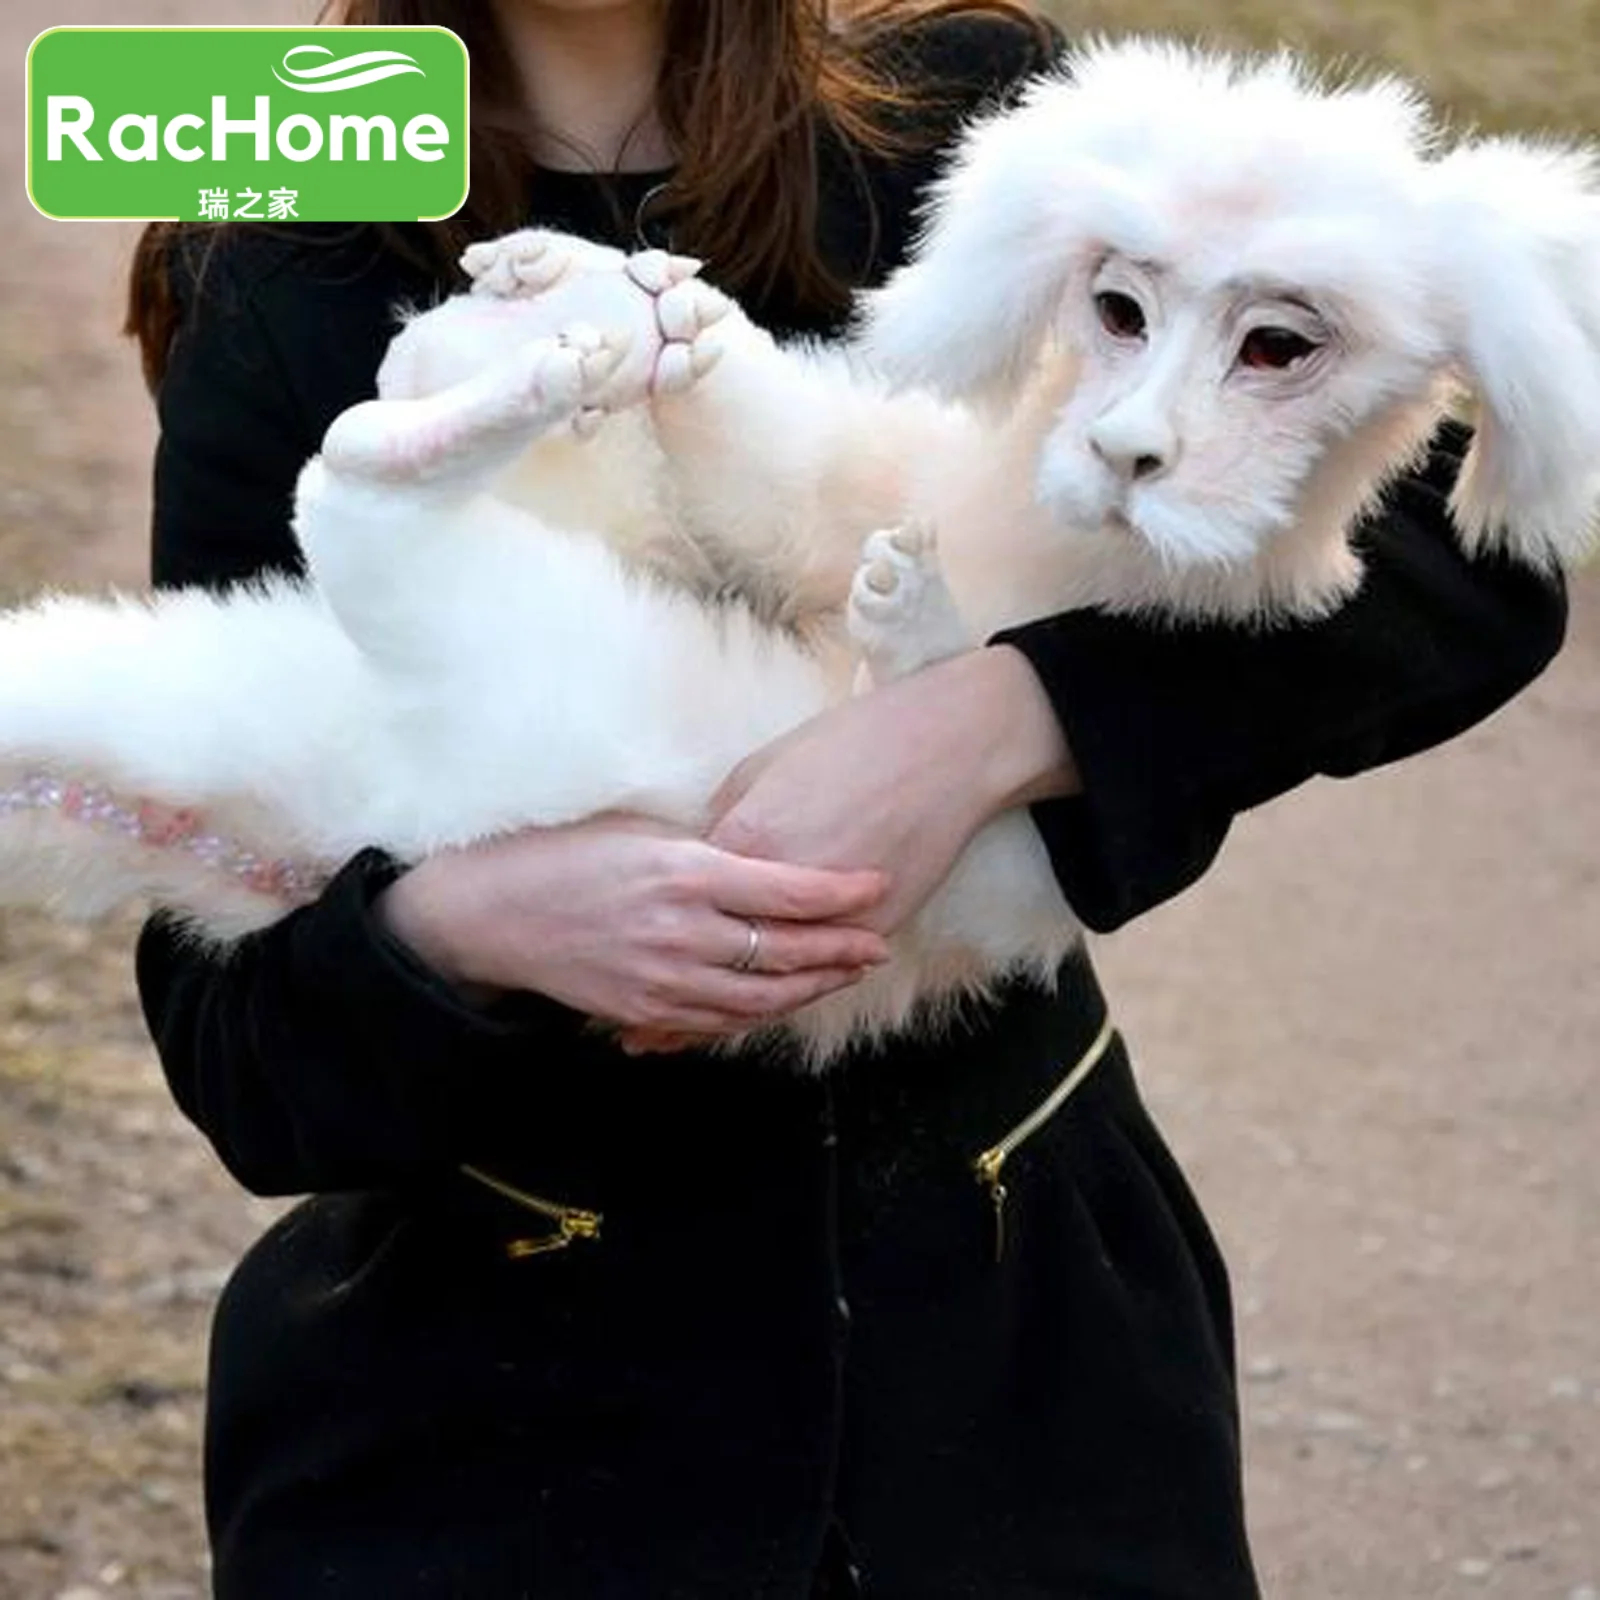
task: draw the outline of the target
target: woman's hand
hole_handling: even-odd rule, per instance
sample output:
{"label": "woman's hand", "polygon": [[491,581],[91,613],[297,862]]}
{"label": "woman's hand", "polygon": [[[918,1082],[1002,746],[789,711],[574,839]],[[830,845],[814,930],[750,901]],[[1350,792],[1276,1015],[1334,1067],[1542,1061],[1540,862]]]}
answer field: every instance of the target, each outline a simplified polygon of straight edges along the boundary
{"label": "woman's hand", "polygon": [[[875,867],[887,875],[890,889],[866,919],[867,925],[889,935],[922,907],[982,825],[1007,808],[1075,791],[1079,782],[1057,718],[1033,670],[1021,653],[1004,646],[971,651],[832,709],[752,755],[730,774],[712,803],[711,843],[742,855],[841,868]],[[641,1029],[623,1034],[624,1046],[639,1052],[672,1052],[705,1042],[671,1030]]]}
{"label": "woman's hand", "polygon": [[743,855],[838,868],[875,868],[887,874],[890,886],[868,923],[887,935],[924,905],[978,829],[1004,809],[1075,790],[1076,775],[1055,713],[1026,658],[1010,647],[994,647],[954,657],[826,712],[747,759],[730,775],[713,801],[710,843]]}
{"label": "woman's hand", "polygon": [[[857,981],[888,954],[882,938],[857,926],[882,900],[886,879],[874,871],[835,872],[768,861],[745,860],[656,821],[608,816],[561,828],[537,829],[427,859],[401,877],[380,897],[379,911],[390,930],[447,980],[467,988],[535,990],[613,1025],[713,1038],[741,1033]],[[750,921],[761,928],[759,971],[736,970],[750,947]]]}

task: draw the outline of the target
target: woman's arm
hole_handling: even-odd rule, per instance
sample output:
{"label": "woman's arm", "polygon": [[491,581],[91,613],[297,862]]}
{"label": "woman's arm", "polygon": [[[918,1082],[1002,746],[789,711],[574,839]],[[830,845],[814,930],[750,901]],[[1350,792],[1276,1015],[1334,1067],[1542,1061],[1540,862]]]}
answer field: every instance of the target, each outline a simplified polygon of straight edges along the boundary
{"label": "woman's arm", "polygon": [[885,933],[898,927],[927,900],[981,826],[1004,809],[1077,792],[1081,781],[1050,701],[1025,657],[1011,648],[968,650],[830,710],[741,762],[713,799],[711,841],[741,854],[833,867],[870,863],[886,872],[890,889],[869,920]]}
{"label": "woman's arm", "polygon": [[[138,946],[137,978],[145,1015],[175,1099],[242,1183],[261,1194],[390,1186],[469,1158],[506,1124],[505,1107],[538,1103],[529,1081],[560,1067],[591,1015],[635,1027],[708,1035],[741,1032],[852,982],[887,953],[878,937],[834,920],[864,915],[883,892],[877,875],[817,873],[725,856],[701,843],[633,826],[587,825],[578,829],[538,830],[462,855],[459,871],[440,872],[437,857],[406,875],[380,851],[364,851],[345,866],[317,901],[219,955],[198,948],[164,917],[147,923]],[[430,950],[465,959],[451,978],[502,985],[489,1002],[472,1001],[388,931],[393,920]],[[747,948],[746,914],[763,922],[763,973],[739,973],[733,965]],[[385,911],[384,897],[421,883],[422,913]]]}
{"label": "woman's arm", "polygon": [[258,1194],[281,1194],[392,1185],[461,1160],[474,1141],[475,1117],[497,1098],[497,1083],[547,1049],[557,1049],[582,1021],[532,997],[497,1014],[472,1008],[383,932],[373,902],[395,876],[395,865],[376,851],[352,859],[314,903],[221,954],[194,945],[178,924],[159,914],[144,925],[137,948],[136,977],[145,1017],[175,1101],[207,1137],[238,1181]]}
{"label": "woman's arm", "polygon": [[874,925],[889,931],[925,901],[977,827],[1006,806],[1030,801],[1064,893],[1082,920],[1097,930],[1111,929],[1192,884],[1216,856],[1234,816],[1318,774],[1347,776],[1441,743],[1490,714],[1539,673],[1560,647],[1566,617],[1563,585],[1499,557],[1468,558],[1454,539],[1445,504],[1467,437],[1454,427],[1443,432],[1424,471],[1400,481],[1362,535],[1369,571],[1359,595],[1327,620],[1265,632],[1214,625],[1177,628],[1093,612],[1066,613],[998,635],[997,648],[970,652],[832,711],[745,763],[729,782],[713,840],[734,849],[790,861],[882,868],[890,877],[890,893]]}

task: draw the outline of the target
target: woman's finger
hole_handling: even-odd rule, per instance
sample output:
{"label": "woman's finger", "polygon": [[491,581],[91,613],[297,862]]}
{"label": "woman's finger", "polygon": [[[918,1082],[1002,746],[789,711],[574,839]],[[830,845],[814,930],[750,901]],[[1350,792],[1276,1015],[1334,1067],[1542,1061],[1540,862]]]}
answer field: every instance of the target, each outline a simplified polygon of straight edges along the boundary
{"label": "woman's finger", "polygon": [[883,899],[889,886],[885,874],[875,870],[831,870],[742,857],[707,847],[707,891],[712,904],[732,915],[797,922],[816,922],[846,919],[866,914]]}
{"label": "woman's finger", "polygon": [[726,969],[710,971],[695,979],[693,1002],[702,1012],[721,1018],[721,1025],[711,1030],[719,1034],[745,1030],[783,1016],[826,995],[858,983],[867,973],[860,967],[813,969],[789,975],[741,973]]}
{"label": "woman's finger", "polygon": [[763,751],[739,763],[725,778],[708,803],[707,813],[714,823],[736,805],[746,794],[765,764],[767,752]]}
{"label": "woman's finger", "polygon": [[771,976],[785,976],[822,968],[857,969],[879,966],[891,958],[888,944],[880,935],[866,930],[829,923],[794,923],[755,918],[720,919],[713,933],[716,949],[707,951],[710,964],[740,972]]}
{"label": "woman's finger", "polygon": [[720,1038],[743,1033],[777,1019],[821,997],[859,982],[865,974],[861,968],[831,968],[784,976],[736,973],[729,969],[699,969],[664,998],[659,995],[647,1010],[614,1018],[626,1029],[642,1029],[653,1033],[694,1034]]}
{"label": "woman's finger", "polygon": [[662,1054],[675,1054],[708,1047],[719,1042],[718,1036],[678,1033],[649,1029],[625,1029],[618,1036],[618,1043],[625,1053],[631,1055]]}

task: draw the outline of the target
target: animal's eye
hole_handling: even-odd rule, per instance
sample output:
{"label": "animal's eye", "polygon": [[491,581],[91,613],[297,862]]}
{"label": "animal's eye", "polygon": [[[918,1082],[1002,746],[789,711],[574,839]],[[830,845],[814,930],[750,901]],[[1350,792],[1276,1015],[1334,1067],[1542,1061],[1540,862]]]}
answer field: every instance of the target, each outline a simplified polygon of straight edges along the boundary
{"label": "animal's eye", "polygon": [[1147,325],[1144,311],[1138,302],[1127,294],[1107,290],[1095,294],[1095,305],[1102,325],[1107,332],[1117,339],[1138,339],[1144,336]]}
{"label": "animal's eye", "polygon": [[1239,350],[1238,365],[1257,370],[1285,370],[1313,355],[1319,347],[1316,342],[1288,328],[1276,327],[1258,327],[1246,335]]}

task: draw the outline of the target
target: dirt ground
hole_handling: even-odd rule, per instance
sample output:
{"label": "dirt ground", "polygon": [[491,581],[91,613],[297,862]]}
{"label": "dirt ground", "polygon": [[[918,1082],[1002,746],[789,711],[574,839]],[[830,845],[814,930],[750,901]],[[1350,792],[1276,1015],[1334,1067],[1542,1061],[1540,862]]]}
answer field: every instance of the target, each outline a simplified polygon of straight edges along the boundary
{"label": "dirt ground", "polygon": [[[1600,1591],[1600,1057],[1600,846],[1594,824],[1600,724],[1600,572],[1577,584],[1571,641],[1559,663],[1516,705],[1452,747],[1350,784],[1317,784],[1245,820],[1205,885],[1101,948],[1103,972],[1154,1103],[1205,1201],[1233,1264],[1239,1302],[1253,1525],[1268,1595],[1289,1600],[1411,1600],[1482,1593],[1506,1600],[1595,1600]],[[132,923],[92,934],[31,917],[0,918],[0,1600],[180,1599],[204,1593],[197,1453],[206,1317],[229,1265],[274,1211],[240,1196],[166,1100],[140,1025],[128,968]],[[132,234],[120,225],[46,223],[29,209],[21,180],[21,61],[31,35],[53,22],[295,21],[310,9],[291,0],[145,0],[133,18],[117,0],[11,0],[0,12],[12,133],[0,153],[0,591],[141,576],[152,422],[128,350],[114,335],[117,281]],[[1275,30],[1408,63],[1474,111],[1503,122],[1592,120],[1600,87],[1600,21],[1590,0],[1528,8],[1509,1],[1152,1],[1078,8],[1099,24],[1233,24],[1258,37]]]}

